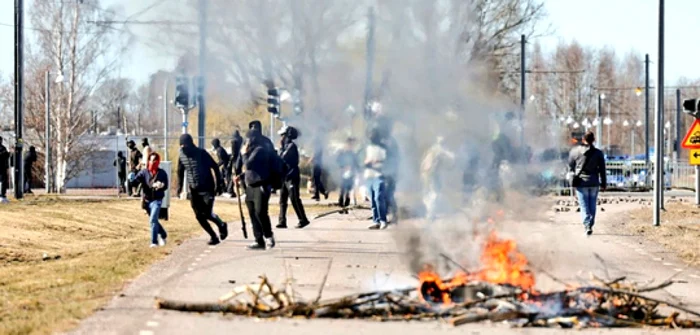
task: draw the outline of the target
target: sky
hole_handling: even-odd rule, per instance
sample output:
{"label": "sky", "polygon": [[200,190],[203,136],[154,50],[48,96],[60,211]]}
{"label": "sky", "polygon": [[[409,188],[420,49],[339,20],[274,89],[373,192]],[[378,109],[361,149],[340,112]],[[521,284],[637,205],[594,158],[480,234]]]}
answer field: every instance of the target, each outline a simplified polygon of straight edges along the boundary
{"label": "sky", "polygon": [[[548,16],[545,23],[551,26],[551,34],[537,39],[545,51],[554,49],[559,42],[576,40],[583,45],[597,48],[609,46],[615,49],[620,57],[633,50],[639,54],[640,63],[644,58],[644,54],[649,53],[653,64],[652,79],[656,78],[656,71],[658,43],[658,0],[544,0]],[[696,61],[700,52],[700,43],[692,33],[700,31],[700,21],[695,13],[700,13],[700,0],[666,0],[665,76],[667,85],[672,85],[681,77],[700,78],[700,64]],[[159,54],[157,50],[151,50],[142,43],[137,43],[123,59],[122,76],[134,79],[138,82],[145,82],[150,74],[162,68],[171,69],[174,65],[174,61],[171,57]],[[0,72],[6,77],[13,72],[14,53],[12,48],[13,44],[14,1],[2,0],[0,4],[0,45],[6,45],[0,53]],[[139,11],[148,5],[150,1],[104,0],[103,4],[121,6],[125,16]],[[52,0],[25,0],[25,7],[29,8],[32,1],[54,1]],[[29,21],[25,11],[25,23]],[[157,6],[150,11],[158,11]]]}

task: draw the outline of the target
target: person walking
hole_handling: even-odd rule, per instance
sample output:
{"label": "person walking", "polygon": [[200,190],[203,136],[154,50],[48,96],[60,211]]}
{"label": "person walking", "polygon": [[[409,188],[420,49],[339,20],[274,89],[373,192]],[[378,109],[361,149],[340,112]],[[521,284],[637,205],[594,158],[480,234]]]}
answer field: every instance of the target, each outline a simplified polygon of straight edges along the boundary
{"label": "person walking", "polygon": [[32,174],[33,165],[37,160],[37,155],[36,150],[34,146],[30,146],[28,151],[24,157],[24,194],[33,194],[31,188],[32,180],[33,172]]}
{"label": "person walking", "polygon": [[595,223],[597,200],[599,191],[605,191],[607,182],[605,163],[605,158],[603,152],[594,146],[595,136],[590,130],[583,136],[583,143],[571,149],[569,160],[569,172],[571,184],[576,190],[583,219],[583,224],[587,235],[592,235]]}
{"label": "person walking", "polygon": [[353,188],[356,175],[359,169],[359,165],[356,154],[354,150],[355,143],[355,139],[351,137],[348,137],[345,142],[344,146],[338,154],[337,161],[340,173],[340,193],[338,203],[339,207],[348,207],[350,204],[350,194]]}
{"label": "person walking", "polygon": [[168,188],[169,183],[167,173],[163,170],[159,168],[160,160],[159,154],[152,152],[149,156],[147,162],[147,167],[141,170],[131,181],[134,185],[140,185],[142,190],[142,207],[149,216],[151,231],[151,248],[165,245],[167,240],[167,233],[159,221],[159,216],[165,192]]}
{"label": "person walking", "polygon": [[[136,146],[136,144],[132,139],[127,142],[127,147],[130,151],[129,164],[129,181],[138,173],[140,169],[139,169],[143,156]],[[127,186],[127,190],[128,196],[132,196],[134,187],[130,183]]]}
{"label": "person walking", "polygon": [[6,201],[6,193],[9,186],[9,166],[10,154],[7,149],[3,144],[3,140],[0,136],[0,200]]}
{"label": "person walking", "polygon": [[126,193],[126,159],[123,155],[122,151],[117,152],[117,157],[112,164],[117,168],[117,175],[119,182],[119,193]]}
{"label": "person walking", "polygon": [[258,129],[252,128],[246,134],[246,142],[243,147],[241,159],[244,170],[237,170],[236,183],[245,183],[245,200],[251,222],[254,232],[255,242],[246,248],[253,250],[264,250],[267,248],[274,248],[276,244],[272,230],[268,209],[271,192],[271,187],[269,184],[269,179],[271,175],[271,166],[272,156],[277,154],[273,151],[269,150],[264,137]]}
{"label": "person walking", "polygon": [[314,153],[311,159],[312,163],[312,171],[314,187],[314,195],[312,198],[313,200],[320,201],[320,195],[322,194],[326,200],[328,198],[329,194],[326,190],[322,180],[323,166],[323,154],[324,148],[322,138],[319,136],[317,136],[314,141]]}
{"label": "person walking", "polygon": [[227,181],[227,191],[232,197],[236,197],[235,187],[235,183],[233,180],[234,172],[234,168],[239,158],[241,149],[243,144],[243,139],[240,135],[239,130],[235,130],[232,137],[231,146],[231,150],[229,162],[227,169],[228,176]]}
{"label": "person walking", "polygon": [[378,130],[373,130],[370,134],[370,142],[365,151],[364,167],[365,166],[364,176],[367,186],[371,203],[373,224],[368,227],[370,229],[387,229],[387,215],[386,186],[383,171],[383,166],[386,159],[386,151],[382,145],[382,138]]}
{"label": "person walking", "polygon": [[454,163],[456,156],[444,146],[444,137],[438,136],[435,143],[427,151],[421,165],[421,178],[423,183],[424,191],[423,201],[426,208],[426,218],[429,220],[434,220],[440,212],[444,210],[447,206],[445,191],[447,185],[455,180],[448,181],[449,170]]}
{"label": "person walking", "polygon": [[280,156],[287,166],[287,174],[280,192],[280,197],[279,201],[280,207],[279,224],[275,227],[283,229],[287,228],[287,224],[286,215],[288,198],[290,201],[299,221],[296,228],[303,228],[310,224],[305,212],[300,196],[300,181],[299,158],[298,148],[294,140],[298,138],[299,133],[297,129],[293,127],[284,127],[277,133],[282,136],[281,143]]}
{"label": "person walking", "polygon": [[142,140],[142,160],[143,158],[141,169],[146,168],[147,162],[148,161],[146,161],[152,152],[154,152],[147,138],[144,137]]}
{"label": "person walking", "polygon": [[[185,175],[187,175],[188,187],[191,195],[190,200],[193,211],[198,222],[205,232],[210,236],[209,245],[216,245],[227,238],[228,234],[228,228],[227,223],[223,221],[217,216],[213,214],[213,209],[215,196],[223,192],[223,180],[217,165],[209,153],[195,146],[191,135],[187,134],[183,134],[180,138],[180,144],[181,148],[178,160],[178,185],[177,194],[181,194]],[[217,225],[219,232],[218,238],[208,221],[212,221]]]}

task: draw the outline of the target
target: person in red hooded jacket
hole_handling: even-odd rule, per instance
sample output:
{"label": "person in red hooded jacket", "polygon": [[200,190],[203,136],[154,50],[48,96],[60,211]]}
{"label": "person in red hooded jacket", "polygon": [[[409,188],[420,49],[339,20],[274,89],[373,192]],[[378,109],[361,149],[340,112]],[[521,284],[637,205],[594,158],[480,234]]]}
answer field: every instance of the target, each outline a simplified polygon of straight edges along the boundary
{"label": "person in red hooded jacket", "polygon": [[142,207],[146,211],[150,218],[151,232],[151,248],[165,245],[167,237],[167,233],[158,220],[163,199],[169,184],[167,173],[163,170],[159,168],[160,160],[159,154],[153,152],[148,156],[147,167],[141,170],[131,181],[133,185],[141,185],[142,193]]}

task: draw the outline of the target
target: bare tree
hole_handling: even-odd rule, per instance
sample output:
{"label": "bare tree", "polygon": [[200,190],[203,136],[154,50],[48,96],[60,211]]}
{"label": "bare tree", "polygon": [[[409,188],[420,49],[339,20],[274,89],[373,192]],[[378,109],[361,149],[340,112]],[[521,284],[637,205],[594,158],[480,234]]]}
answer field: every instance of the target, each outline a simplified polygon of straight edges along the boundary
{"label": "bare tree", "polygon": [[65,79],[63,83],[56,86],[52,96],[52,141],[54,153],[52,164],[56,188],[60,192],[64,192],[66,181],[76,175],[83,169],[89,154],[96,149],[85,136],[91,125],[91,114],[88,107],[90,96],[105,78],[114,70],[119,55],[123,49],[115,31],[108,27],[91,24],[89,20],[112,19],[113,12],[105,10],[100,5],[99,0],[85,0],[80,2],[50,1],[40,1],[33,3],[29,13],[32,24],[36,31],[37,44],[35,49],[30,49],[28,60],[30,72],[27,76],[33,78],[34,85],[28,89],[26,110],[28,117],[26,126],[43,146],[45,125],[41,116],[45,97],[41,86],[44,71],[48,69],[55,73],[62,73]]}

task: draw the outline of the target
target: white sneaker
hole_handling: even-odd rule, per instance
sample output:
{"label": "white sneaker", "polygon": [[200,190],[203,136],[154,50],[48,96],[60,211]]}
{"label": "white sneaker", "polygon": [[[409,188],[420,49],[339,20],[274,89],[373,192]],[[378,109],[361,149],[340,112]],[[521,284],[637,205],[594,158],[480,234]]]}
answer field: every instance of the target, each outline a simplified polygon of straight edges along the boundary
{"label": "white sneaker", "polygon": [[159,246],[156,244],[152,244],[151,243],[150,248],[155,248]]}
{"label": "white sneaker", "polygon": [[163,239],[159,234],[157,238],[158,240],[158,246],[162,246],[161,247],[166,245],[166,241],[167,240]]}
{"label": "white sneaker", "polygon": [[387,222],[382,221],[381,223],[380,221],[379,229],[382,230],[387,229],[388,225]]}
{"label": "white sneaker", "polygon": [[274,237],[271,237],[266,239],[266,247],[269,249],[271,249],[275,247],[276,243]]}

